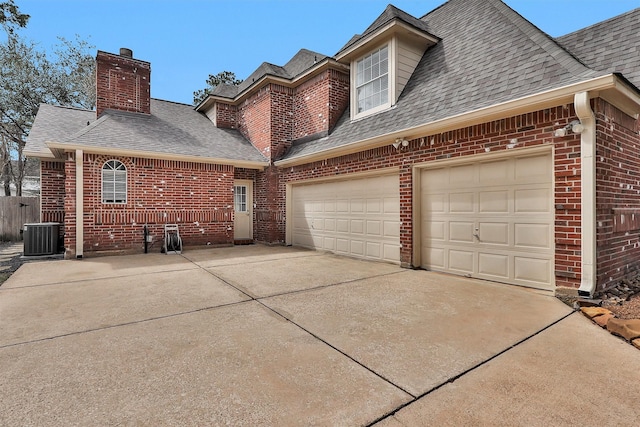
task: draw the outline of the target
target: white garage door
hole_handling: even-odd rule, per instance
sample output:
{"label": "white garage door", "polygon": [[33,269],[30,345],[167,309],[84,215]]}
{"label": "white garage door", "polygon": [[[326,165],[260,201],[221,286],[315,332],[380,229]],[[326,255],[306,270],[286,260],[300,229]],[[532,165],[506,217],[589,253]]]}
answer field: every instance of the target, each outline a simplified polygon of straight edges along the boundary
{"label": "white garage door", "polygon": [[374,177],[292,186],[292,216],[291,241],[293,245],[369,259],[400,263],[399,225],[399,181],[398,174]]}
{"label": "white garage door", "polygon": [[534,156],[523,156],[423,170],[421,174],[421,265],[428,269],[443,271],[501,282],[545,289],[553,289],[554,272],[554,215],[551,154],[538,154]]}

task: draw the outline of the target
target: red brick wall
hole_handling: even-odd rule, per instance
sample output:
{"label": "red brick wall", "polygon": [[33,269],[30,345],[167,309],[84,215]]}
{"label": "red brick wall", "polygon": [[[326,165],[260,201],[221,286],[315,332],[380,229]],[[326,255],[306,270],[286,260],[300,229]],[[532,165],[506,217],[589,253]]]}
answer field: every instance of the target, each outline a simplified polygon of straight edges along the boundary
{"label": "red brick wall", "polygon": [[330,70],[329,85],[329,131],[332,130],[346,109],[349,105],[350,93],[350,78],[348,73],[337,71],[339,70]]}
{"label": "red brick wall", "polygon": [[297,87],[294,97],[294,122],[292,139],[297,140],[312,135],[331,130],[346,108],[349,101],[349,75],[336,70],[329,69],[323,73],[309,80]]}
{"label": "red brick wall", "polygon": [[65,163],[61,162],[47,161],[44,160],[40,162],[41,184],[41,218],[43,222],[58,222],[62,223],[64,220],[64,206],[65,184]]}
{"label": "red brick wall", "polygon": [[597,209],[597,283],[600,290],[612,285],[629,276],[637,273],[640,266],[640,226],[636,220],[640,215],[640,141],[638,122],[603,100],[599,98],[595,105],[597,124],[597,138],[598,142],[596,163]]}
{"label": "red brick wall", "polygon": [[113,109],[150,114],[150,76],[151,68],[148,62],[100,51],[99,50],[96,59],[96,110],[98,118],[105,109]]}
{"label": "red brick wall", "polygon": [[[86,256],[92,252],[111,251],[142,252],[144,248],[143,227],[146,223],[154,239],[150,252],[160,252],[165,224],[178,224],[184,245],[233,244],[233,192],[234,172],[232,166],[204,164],[188,162],[122,157],[113,157],[84,154],[84,251]],[[121,161],[126,165],[128,174],[127,204],[103,204],[101,198],[101,170],[104,162],[113,158]],[[67,224],[72,226],[65,242],[71,256],[75,251],[75,192],[70,181],[75,175],[75,162],[67,161],[67,195],[65,204],[67,208]]]}
{"label": "red brick wall", "polygon": [[[560,138],[554,137],[554,130],[576,118],[573,108],[556,107],[434,135],[426,135],[422,138],[412,140],[407,148],[398,150],[388,145],[358,153],[297,166],[280,169],[279,199],[284,201],[287,183],[314,178],[334,176],[345,178],[351,173],[388,168],[398,168],[401,210],[401,261],[405,266],[412,263],[413,244],[412,237],[412,168],[414,164],[432,160],[452,158],[505,150],[512,148],[532,147],[544,144],[555,144],[554,173],[557,186],[555,191],[556,211],[556,224],[564,226],[555,234],[556,264],[556,285],[577,288],[580,283],[580,240],[579,236],[580,218],[580,161],[579,157],[580,139],[578,135],[573,134]],[[284,223],[278,223],[278,236],[284,236]]]}
{"label": "red brick wall", "polygon": [[216,121],[216,127],[220,128],[233,129],[237,128],[237,112],[238,110],[236,106],[228,104],[218,102],[215,107]]}
{"label": "red brick wall", "polygon": [[255,94],[239,105],[237,115],[238,130],[266,157],[271,159],[271,101],[270,86],[261,89]]}
{"label": "red brick wall", "polygon": [[238,107],[222,103],[216,103],[216,123],[219,128],[237,128],[259,150],[268,158],[278,159],[285,153],[293,140],[331,130],[347,107],[349,100],[349,75],[340,71],[330,69],[302,83],[295,89],[276,84],[268,84],[242,102]]}

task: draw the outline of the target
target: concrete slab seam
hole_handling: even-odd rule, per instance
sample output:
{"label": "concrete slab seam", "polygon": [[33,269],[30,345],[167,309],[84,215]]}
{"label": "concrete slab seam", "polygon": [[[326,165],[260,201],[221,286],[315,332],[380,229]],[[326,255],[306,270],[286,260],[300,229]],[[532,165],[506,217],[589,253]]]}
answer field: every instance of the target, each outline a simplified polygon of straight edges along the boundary
{"label": "concrete slab seam", "polygon": [[[23,289],[32,288],[36,288],[50,286],[66,285],[82,283],[82,282],[110,280],[114,279],[135,277],[138,276],[146,276],[150,273],[140,273],[134,274],[92,278],[91,278],[59,282],[38,284],[30,285],[8,288],[3,288],[0,285],[0,291],[6,291]],[[197,264],[195,267],[181,268],[178,269],[164,270],[156,272],[154,273],[167,273],[171,272],[182,271],[195,270],[200,267]]]}
{"label": "concrete slab seam", "polygon": [[[279,260],[279,258],[274,258],[274,259],[250,261],[241,262],[228,264],[219,265],[225,267],[243,265],[252,264],[256,264],[274,261]],[[307,258],[311,257],[322,256],[326,254],[320,253],[312,253],[314,254],[295,256],[287,257],[287,259],[292,259]],[[185,254],[181,254],[182,257],[191,262],[199,267],[203,267],[199,264],[204,261],[195,261],[188,258]],[[215,268],[213,267],[207,267],[210,268]]]}
{"label": "concrete slab seam", "polygon": [[[201,267],[204,270],[217,279],[222,281],[242,293],[246,295],[269,311],[308,334],[320,342],[328,346],[332,349],[355,363],[384,381],[410,396],[415,400],[415,396],[390,380],[365,365],[351,356],[295,322],[281,313],[265,304],[262,300],[273,296],[261,298],[255,298],[235,286],[216,274]],[[364,279],[355,279],[352,280],[329,285],[324,285],[320,287],[304,290],[307,291],[314,290],[319,288],[323,288],[345,284]],[[396,274],[399,272],[394,272],[370,277],[380,277],[392,274]],[[297,293],[301,291],[294,291],[281,294],[279,295],[285,295],[291,293]]]}
{"label": "concrete slab seam", "polygon": [[209,310],[213,310],[221,308],[253,302],[254,299],[237,302],[233,302],[214,306],[205,307],[183,312],[175,313],[159,316],[128,322],[80,331],[76,331],[58,335],[17,343],[8,344],[4,345],[0,345],[0,350],[3,349],[18,346],[31,344],[77,335],[93,332],[111,329],[119,327],[128,326],[159,320],[180,316],[186,315]]}
{"label": "concrete slab seam", "polygon": [[576,313],[576,311],[571,311],[538,331],[524,338],[483,361],[454,376],[418,396],[414,397],[414,399],[401,405],[391,412],[380,417],[366,426],[370,427],[388,418],[393,416],[398,412],[413,403],[445,386],[454,382],[463,376],[488,363],[512,349],[524,343]]}
{"label": "concrete slab seam", "polygon": [[325,285],[321,285],[311,288],[288,291],[276,294],[255,298],[260,300],[301,293],[323,289],[338,286],[344,285],[375,278],[379,278],[397,274],[403,274],[407,272],[406,270],[401,270],[367,277],[363,278],[357,278],[340,282],[333,283]]}

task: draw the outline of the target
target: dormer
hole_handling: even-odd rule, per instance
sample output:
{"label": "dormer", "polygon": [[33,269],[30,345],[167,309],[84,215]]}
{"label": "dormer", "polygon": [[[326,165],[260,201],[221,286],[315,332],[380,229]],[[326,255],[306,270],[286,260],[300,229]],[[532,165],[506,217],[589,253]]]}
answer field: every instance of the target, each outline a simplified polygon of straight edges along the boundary
{"label": "dormer", "polygon": [[355,120],[393,107],[421,59],[427,49],[437,43],[439,39],[428,32],[426,23],[389,4],[385,10],[363,34],[354,36],[336,55],[336,61],[350,66],[350,93],[351,119]]}

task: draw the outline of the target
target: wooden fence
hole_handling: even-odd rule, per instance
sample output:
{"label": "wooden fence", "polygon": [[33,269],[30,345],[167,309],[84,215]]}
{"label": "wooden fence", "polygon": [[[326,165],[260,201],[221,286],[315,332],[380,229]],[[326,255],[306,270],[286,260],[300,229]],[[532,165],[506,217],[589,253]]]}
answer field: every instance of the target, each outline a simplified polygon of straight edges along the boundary
{"label": "wooden fence", "polygon": [[39,197],[31,197],[5,196],[0,198],[0,241],[18,241],[22,240],[22,235],[21,231],[25,223],[36,223],[40,221],[40,204]]}

